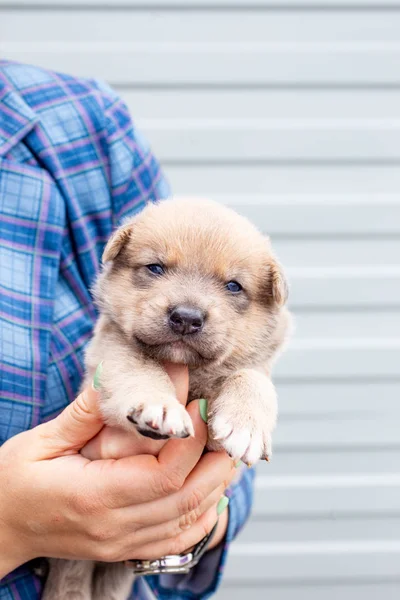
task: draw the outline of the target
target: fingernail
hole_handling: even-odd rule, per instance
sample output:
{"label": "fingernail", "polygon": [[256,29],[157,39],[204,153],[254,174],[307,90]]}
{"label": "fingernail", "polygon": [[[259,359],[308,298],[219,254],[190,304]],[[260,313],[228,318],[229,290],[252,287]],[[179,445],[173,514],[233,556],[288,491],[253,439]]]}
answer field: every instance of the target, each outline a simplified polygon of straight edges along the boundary
{"label": "fingernail", "polygon": [[239,460],[235,465],[234,464],[235,468],[237,468],[241,465],[241,461]]}
{"label": "fingernail", "polygon": [[92,385],[93,389],[97,391],[101,389],[100,379],[102,371],[103,366],[103,362],[102,360],[97,367],[93,380]]}
{"label": "fingernail", "polygon": [[205,399],[200,399],[199,402],[199,409],[201,417],[206,424],[208,421],[208,415],[207,400]]}
{"label": "fingernail", "polygon": [[229,503],[229,499],[228,497],[224,495],[220,500],[218,503],[217,508],[217,514],[219,517],[222,513],[227,507]]}

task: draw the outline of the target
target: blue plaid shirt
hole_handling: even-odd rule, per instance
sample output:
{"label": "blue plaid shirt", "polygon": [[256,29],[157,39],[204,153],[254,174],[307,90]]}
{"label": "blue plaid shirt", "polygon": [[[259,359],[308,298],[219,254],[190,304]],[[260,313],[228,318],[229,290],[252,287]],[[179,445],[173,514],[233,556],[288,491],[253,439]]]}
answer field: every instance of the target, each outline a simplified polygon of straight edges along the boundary
{"label": "blue plaid shirt", "polygon": [[[121,219],[138,211],[148,202],[168,195],[169,189],[158,164],[143,138],[133,125],[125,105],[113,91],[104,84],[49,72],[35,67],[0,61],[0,440],[0,444],[10,437],[54,417],[75,397],[82,377],[84,348],[91,335],[96,315],[89,289],[97,273],[104,244]],[[186,576],[165,576],[142,578],[136,581],[132,597],[147,600],[151,598],[200,599],[209,597],[217,587],[226,557],[227,546],[246,520],[251,506],[253,472],[246,470],[240,480],[229,491],[231,497],[229,523],[225,544],[207,553],[197,568]],[[41,597],[42,582],[27,564],[2,579],[0,586],[0,600],[22,599],[35,600]]]}

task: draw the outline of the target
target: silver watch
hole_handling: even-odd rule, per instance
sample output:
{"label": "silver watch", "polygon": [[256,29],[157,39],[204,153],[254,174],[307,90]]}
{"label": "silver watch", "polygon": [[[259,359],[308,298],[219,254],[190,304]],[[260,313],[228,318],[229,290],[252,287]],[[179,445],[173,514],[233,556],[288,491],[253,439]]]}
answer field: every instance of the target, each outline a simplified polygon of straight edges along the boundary
{"label": "silver watch", "polygon": [[199,561],[206,551],[215,533],[218,523],[218,521],[209,534],[208,534],[189,552],[177,555],[170,555],[154,560],[129,560],[125,561],[125,565],[131,569],[136,575],[153,575],[165,573],[170,574],[184,574],[189,572],[193,567],[197,565]]}

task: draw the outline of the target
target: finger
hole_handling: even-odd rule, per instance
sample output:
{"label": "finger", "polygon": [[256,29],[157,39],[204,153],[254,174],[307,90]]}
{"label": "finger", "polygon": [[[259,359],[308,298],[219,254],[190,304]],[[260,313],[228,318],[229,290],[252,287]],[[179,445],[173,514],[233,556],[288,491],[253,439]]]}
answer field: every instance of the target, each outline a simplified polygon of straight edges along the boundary
{"label": "finger", "polygon": [[188,397],[189,385],[189,373],[187,365],[176,364],[178,363],[165,362],[163,365],[175,388],[176,394],[178,400],[181,404],[186,405]]}
{"label": "finger", "polygon": [[217,509],[217,505],[214,505],[204,513],[194,525],[187,530],[180,533],[175,537],[170,539],[165,539],[147,544],[138,548],[136,545],[136,536],[134,539],[132,552],[127,546],[126,553],[126,558],[153,560],[164,556],[180,554],[184,552],[189,548],[193,547],[207,535],[212,530],[218,519]]}
{"label": "finger", "polygon": [[136,528],[132,527],[132,530],[135,534],[135,544],[138,546],[144,546],[148,544],[162,540],[167,540],[175,537],[194,526],[201,516],[211,508],[216,506],[226,490],[222,484],[211,493],[197,508],[179,517],[168,521],[163,521],[156,525],[148,527]]}
{"label": "finger", "polygon": [[[121,514],[126,522],[134,524],[140,522],[140,529],[154,526],[179,519],[184,519],[188,515],[198,510],[201,505],[218,489],[226,490],[236,473],[231,460],[225,453],[220,453],[209,453],[202,457],[198,464],[188,478],[181,490],[166,497],[148,503],[143,507],[126,507],[121,509]],[[141,510],[138,518],[138,509]]]}
{"label": "finger", "polygon": [[141,454],[148,454],[156,456],[161,448],[167,442],[164,440],[160,441],[156,441],[141,435],[133,428],[129,432],[120,428],[105,426],[99,433],[82,448],[81,452],[82,456],[91,460],[106,459],[120,459],[125,457],[134,456]]}
{"label": "finger", "polygon": [[184,481],[200,459],[206,445],[208,432],[207,427],[202,418],[200,413],[198,401],[192,401],[186,409],[191,417],[195,432],[195,436],[191,440],[191,452],[187,454],[187,449],[186,440],[178,439],[171,439],[161,450],[159,454],[158,459],[161,468],[175,477]]}
{"label": "finger", "polygon": [[[160,449],[165,445],[166,441],[158,441],[152,440],[141,435],[134,429],[130,432],[116,428],[112,428],[106,426],[92,439],[82,448],[81,452],[82,456],[91,460],[112,458],[117,459],[130,456],[135,456],[139,454],[151,454],[155,456],[159,453]],[[175,387],[177,397],[181,404],[186,405],[188,393],[189,381],[189,375],[187,366],[173,363],[164,363],[164,367]]]}
{"label": "finger", "polygon": [[220,544],[224,540],[228,528],[229,520],[229,510],[225,510],[219,515],[218,524],[216,530],[212,539],[209,544],[208,549],[214,548]]}
{"label": "finger", "polygon": [[67,454],[78,453],[82,447],[102,429],[103,425],[103,421],[98,406],[98,393],[89,386],[58,416],[50,422],[40,425],[35,429],[40,436],[42,443],[38,449],[42,458],[49,459]]}
{"label": "finger", "polygon": [[88,465],[87,473],[92,476],[97,487],[99,496],[107,506],[117,508],[146,502],[167,496],[176,492],[183,486],[185,480],[200,459],[206,443],[207,431],[205,424],[202,420],[199,411],[198,402],[191,402],[188,408],[195,430],[195,436],[190,438],[169,440],[160,452],[158,459],[154,456],[142,455],[134,457],[128,457],[113,461],[94,461]]}

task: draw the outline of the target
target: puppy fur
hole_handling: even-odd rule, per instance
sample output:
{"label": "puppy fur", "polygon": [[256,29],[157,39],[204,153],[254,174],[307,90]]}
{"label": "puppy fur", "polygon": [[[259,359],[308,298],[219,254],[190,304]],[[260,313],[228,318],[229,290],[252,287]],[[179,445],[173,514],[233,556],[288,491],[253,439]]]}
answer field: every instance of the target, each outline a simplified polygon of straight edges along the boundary
{"label": "puppy fur", "polygon": [[[161,366],[161,360],[188,364],[190,377],[189,400],[207,397],[209,438],[207,446],[212,450],[225,449],[231,457],[249,464],[271,456],[271,435],[277,420],[277,402],[275,390],[270,377],[272,365],[288,336],[291,320],[286,306],[288,287],[281,267],[273,253],[269,239],[262,235],[252,223],[228,208],[210,201],[173,199],[149,206],[118,229],[108,242],[103,255],[104,268],[93,291],[101,313],[86,355],[87,376],[85,385],[89,384],[99,363],[103,361],[101,377],[101,408],[106,424],[130,430],[136,428],[143,435],[157,439],[193,436],[193,426],[187,412],[177,401],[172,383]],[[130,572],[114,565],[97,567],[90,591],[81,586],[81,600],[124,600],[132,581]],[[52,561],[52,565],[44,599],[61,600],[68,597],[68,579],[76,586],[76,578],[88,582],[95,566],[87,561],[85,575],[80,561]],[[181,306],[198,311],[203,317],[203,325],[193,333],[182,335],[171,328],[171,312]],[[227,282],[238,282],[243,289],[230,291]],[[161,273],[152,273],[147,265],[162,265]]]}

